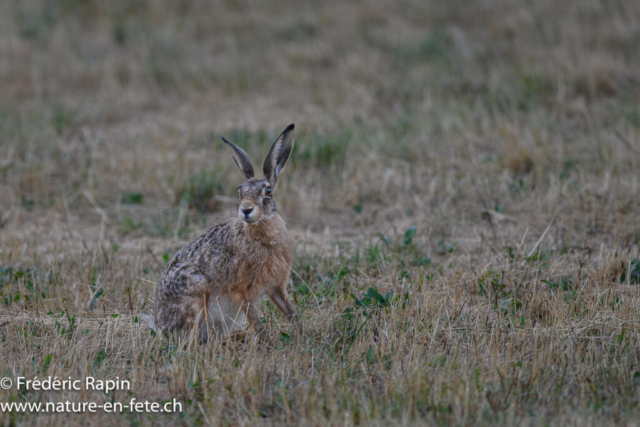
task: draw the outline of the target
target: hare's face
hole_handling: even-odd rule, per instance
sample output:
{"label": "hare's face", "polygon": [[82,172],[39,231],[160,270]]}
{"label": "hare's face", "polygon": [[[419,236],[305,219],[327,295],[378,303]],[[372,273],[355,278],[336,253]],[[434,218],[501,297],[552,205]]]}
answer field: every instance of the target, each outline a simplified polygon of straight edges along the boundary
{"label": "hare's face", "polygon": [[271,219],[276,213],[276,208],[273,199],[273,194],[276,189],[279,175],[283,170],[293,148],[294,142],[294,126],[292,123],[282,132],[271,146],[263,165],[264,179],[255,178],[254,166],[246,152],[223,137],[221,138],[226,144],[230,154],[243,175],[245,182],[238,187],[239,202],[238,217],[247,223],[252,224],[257,223],[264,219]]}
{"label": "hare's face", "polygon": [[259,222],[264,219],[268,219],[273,217],[276,211],[273,199],[273,190],[270,183],[267,179],[260,179],[252,178],[242,184],[238,188],[239,203],[238,218],[250,224],[254,224]]}

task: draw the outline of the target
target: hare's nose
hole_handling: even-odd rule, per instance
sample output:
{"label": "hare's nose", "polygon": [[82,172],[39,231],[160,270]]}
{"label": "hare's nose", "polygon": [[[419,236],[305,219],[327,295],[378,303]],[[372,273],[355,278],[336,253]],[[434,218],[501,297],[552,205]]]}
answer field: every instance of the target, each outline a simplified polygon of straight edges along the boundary
{"label": "hare's nose", "polygon": [[252,207],[246,207],[248,208],[243,208],[241,209],[245,217],[248,217],[250,215],[254,208]]}

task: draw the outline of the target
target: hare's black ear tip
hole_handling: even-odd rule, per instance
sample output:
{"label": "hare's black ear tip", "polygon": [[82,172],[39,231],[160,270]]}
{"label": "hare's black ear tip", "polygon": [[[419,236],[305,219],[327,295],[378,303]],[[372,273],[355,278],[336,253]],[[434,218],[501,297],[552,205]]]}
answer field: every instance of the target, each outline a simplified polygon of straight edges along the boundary
{"label": "hare's black ear tip", "polygon": [[285,130],[285,131],[289,131],[294,130],[295,126],[293,123],[288,126],[287,127]]}
{"label": "hare's black ear tip", "polygon": [[226,143],[231,143],[223,136],[222,135],[221,140]]}

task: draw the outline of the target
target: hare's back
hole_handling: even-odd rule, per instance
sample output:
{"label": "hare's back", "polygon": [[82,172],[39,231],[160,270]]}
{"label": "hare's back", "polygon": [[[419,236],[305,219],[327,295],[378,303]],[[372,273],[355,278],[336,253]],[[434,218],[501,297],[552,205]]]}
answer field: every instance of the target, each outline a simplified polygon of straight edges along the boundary
{"label": "hare's back", "polygon": [[239,231],[237,222],[232,219],[225,222],[217,224],[202,234],[178,251],[173,258],[179,261],[188,261],[198,263],[202,261],[206,261],[210,258],[219,258],[224,255],[232,256],[234,253],[234,240]]}
{"label": "hare's back", "polygon": [[187,265],[198,271],[206,280],[215,282],[232,280],[236,264],[236,249],[234,245],[235,227],[235,222],[232,220],[216,225],[180,249],[174,256],[163,273],[161,282],[168,282]]}

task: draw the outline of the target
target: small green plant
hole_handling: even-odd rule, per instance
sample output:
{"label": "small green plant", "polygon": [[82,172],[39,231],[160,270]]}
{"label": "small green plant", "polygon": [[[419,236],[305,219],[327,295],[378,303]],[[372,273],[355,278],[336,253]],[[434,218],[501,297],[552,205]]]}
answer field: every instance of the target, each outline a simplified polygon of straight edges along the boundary
{"label": "small green plant", "polygon": [[371,287],[360,297],[352,295],[355,301],[356,306],[362,309],[366,316],[371,310],[383,308],[389,306],[392,299],[392,294],[389,290],[385,295],[380,294],[376,288]]}
{"label": "small green plant", "polygon": [[290,339],[290,335],[284,332],[281,332],[279,340],[283,343],[285,344],[289,342],[291,338]]}
{"label": "small green plant", "polygon": [[507,296],[507,294],[502,291],[506,288],[506,284],[503,281],[503,279],[500,274],[492,270],[488,270],[487,272],[477,279],[477,282],[479,290],[478,295],[485,296],[491,296],[494,300],[496,304],[499,297]]}
{"label": "small green plant", "polygon": [[98,351],[94,360],[94,364],[97,366],[99,366],[103,363],[107,356],[105,351],[102,349]]}
{"label": "small green plant", "polygon": [[218,203],[214,197],[217,194],[223,194],[226,183],[223,171],[219,170],[215,171],[207,170],[203,170],[190,176],[187,180],[176,192],[179,200],[185,200],[190,207],[198,209],[202,213],[211,211],[215,209]]}
{"label": "small green plant", "polygon": [[90,309],[93,310],[95,306],[96,301],[104,294],[104,290],[103,288],[99,288],[94,294],[91,299],[90,304]]}
{"label": "small green plant", "polygon": [[455,245],[454,244],[448,243],[443,240],[439,240],[437,243],[437,253],[441,254],[442,255],[453,253],[455,249]]}
{"label": "small green plant", "polygon": [[522,307],[522,303],[519,299],[515,298],[510,298],[503,300],[500,307],[501,309],[502,314],[506,315],[509,314],[514,314],[514,312],[518,310]]}
{"label": "small green plant", "polygon": [[52,355],[53,354],[49,353],[45,356],[41,370],[41,373],[44,374],[48,371],[50,365],[52,360]]}
{"label": "small green plant", "polygon": [[61,105],[57,105],[52,108],[51,113],[51,123],[58,135],[61,135],[74,126],[75,122],[75,114],[72,110],[68,109]]}
{"label": "small green plant", "polygon": [[140,229],[143,225],[142,220],[136,220],[126,217],[119,221],[118,226],[118,231],[124,235],[132,233]]}
{"label": "small green plant", "polygon": [[413,226],[408,228],[405,232],[403,242],[404,246],[409,246],[413,243],[413,239],[415,235],[417,232],[417,226]]}
{"label": "small green plant", "polygon": [[528,111],[535,105],[543,102],[547,102],[555,94],[556,90],[552,80],[544,74],[525,74],[520,76],[519,95],[517,100],[518,102],[518,107],[523,111]]}
{"label": "small green plant", "polygon": [[573,289],[572,276],[568,275],[570,276],[565,276],[559,279],[554,281],[549,279],[541,280],[541,282],[546,284],[551,290],[557,290],[568,291]]}
{"label": "small green plant", "polygon": [[621,283],[625,283],[628,279],[630,284],[640,284],[640,259],[634,257],[630,262],[625,264],[622,275],[621,274],[620,281]]}
{"label": "small green plant", "polygon": [[447,33],[441,30],[434,30],[421,40],[401,50],[402,54],[400,58],[410,62],[424,62],[447,63],[449,52],[452,52],[453,41]]}
{"label": "small green plant", "polygon": [[124,204],[142,204],[144,199],[144,198],[143,194],[134,192],[122,192],[120,195],[120,202]]}
{"label": "small green plant", "polygon": [[31,199],[25,196],[22,196],[21,199],[21,203],[24,208],[28,211],[32,211],[35,205],[35,202]]}

